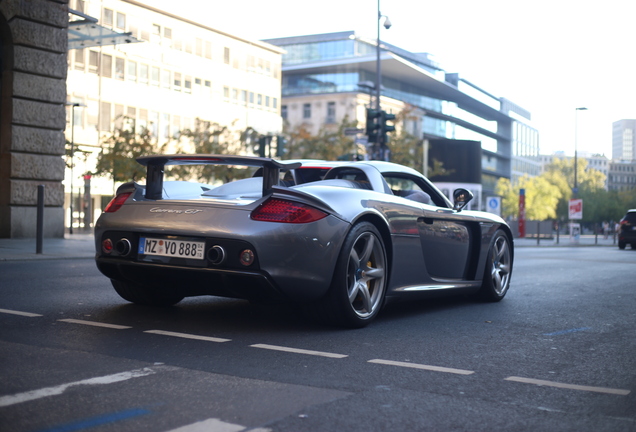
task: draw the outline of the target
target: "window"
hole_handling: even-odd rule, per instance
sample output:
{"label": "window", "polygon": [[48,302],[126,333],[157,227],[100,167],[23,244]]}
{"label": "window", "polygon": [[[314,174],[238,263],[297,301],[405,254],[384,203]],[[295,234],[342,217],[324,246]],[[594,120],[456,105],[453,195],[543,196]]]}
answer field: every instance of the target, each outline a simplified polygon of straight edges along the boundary
{"label": "window", "polygon": [[174,74],[173,85],[173,89],[176,91],[181,91],[182,82],[182,78],[181,73],[175,72]]}
{"label": "window", "polygon": [[247,91],[245,90],[241,90],[240,99],[241,104],[242,106],[246,106],[247,104]]}
{"label": "window", "polygon": [[206,93],[206,94],[210,95],[212,94],[211,87],[211,82],[210,80],[206,80],[204,81],[204,85]]}
{"label": "window", "polygon": [[139,77],[139,82],[144,84],[148,83],[149,79],[149,66],[146,64],[140,64]]}
{"label": "window", "polygon": [[288,106],[286,105],[282,105],[281,108],[281,117],[285,120],[287,120],[288,116]]}
{"label": "window", "polygon": [[113,10],[105,8],[103,9],[102,18],[102,23],[107,26],[112,26],[113,24]]}
{"label": "window", "polygon": [[250,92],[249,95],[249,102],[250,104],[254,104],[255,100],[255,96],[254,92]]}
{"label": "window", "polygon": [[164,33],[163,35],[165,39],[172,39],[172,29],[170,28],[164,27]]}
{"label": "window", "polygon": [[166,89],[170,89],[171,85],[171,72],[168,70],[164,70],[161,76],[162,87]]}
{"label": "window", "polygon": [[267,96],[265,98],[265,107],[269,108],[270,106],[270,98],[271,97]]}
{"label": "window", "polygon": [[205,41],[204,45],[204,54],[205,58],[210,59],[212,59],[212,45],[210,41]]}
{"label": "window", "polygon": [[203,55],[203,40],[199,38],[196,38],[195,47],[195,54],[202,57]]}
{"label": "window", "polygon": [[327,107],[327,117],[326,122],[329,123],[335,123],[336,110],[336,106],[335,102],[328,102]]}
{"label": "window", "polygon": [[97,100],[91,100],[90,98],[87,102],[87,109],[86,107],[87,115],[87,128],[96,129],[98,125],[99,109],[99,104]]}
{"label": "window", "polygon": [[230,63],[230,50],[228,47],[224,47],[224,63],[229,65]]}
{"label": "window", "polygon": [[125,60],[122,58],[117,57],[115,61],[115,78],[119,80],[124,80],[125,74]]}
{"label": "window", "polygon": [[272,98],[272,108],[276,110],[278,109],[278,102],[277,98],[273,97],[275,98]]}
{"label": "window", "polygon": [[193,53],[193,48],[192,41],[190,40],[186,40],[185,43],[185,52],[191,54]]}
{"label": "window", "polygon": [[311,118],[311,104],[307,103],[303,104],[303,117],[304,119],[308,119]]}
{"label": "window", "polygon": [[184,89],[185,93],[191,93],[192,91],[192,77],[190,76],[185,76],[184,83]]}
{"label": "window", "polygon": [[75,52],[75,65],[74,65],[76,70],[82,70],[82,72],[85,68],[85,62],[86,50],[84,49],[77,49],[79,50],[74,50]]}
{"label": "window", "polygon": [[263,101],[263,97],[262,94],[257,94],[257,104],[259,107],[262,106]]}
{"label": "window", "polygon": [[201,90],[202,80],[199,78],[195,78],[194,83],[193,93],[198,94],[200,94]]}
{"label": "window", "polygon": [[163,115],[162,113],[161,128],[161,138],[164,139],[169,139],[170,137],[170,115],[166,113],[164,113]]}
{"label": "window", "polygon": [[100,107],[100,131],[111,132],[111,104],[107,102],[101,102]]}
{"label": "window", "polygon": [[229,99],[229,88],[227,87],[223,87],[223,96],[226,101],[230,100]]}
{"label": "window", "polygon": [[136,81],[137,77],[137,63],[134,61],[129,61],[131,60],[128,61],[127,76],[128,80],[135,81]]}
{"label": "window", "polygon": [[126,115],[126,119],[127,129],[130,131],[135,131],[136,125],[136,117],[137,111],[135,107],[129,107],[131,106],[127,107]]}
{"label": "window", "polygon": [[123,123],[124,117],[124,106],[120,104],[115,104],[114,107],[114,122],[115,128],[120,129],[124,128],[123,127],[124,121]]}
{"label": "window", "polygon": [[122,30],[125,30],[126,26],[126,15],[122,13],[118,12],[117,11],[116,18],[116,27]]}
{"label": "window", "polygon": [[232,89],[232,101],[233,103],[237,103],[238,99],[238,90],[236,89]]}
{"label": "window", "polygon": [[101,75],[105,77],[110,78],[112,77],[112,56],[104,54],[102,54],[101,67]]}
{"label": "window", "polygon": [[150,75],[151,80],[151,84],[155,86],[159,86],[160,82],[160,71],[159,67],[152,66],[151,71],[151,77]]}
{"label": "window", "polygon": [[99,53],[96,51],[91,51],[93,50],[89,51],[89,60],[88,71],[91,73],[95,73],[95,75],[98,71],[99,65]]}

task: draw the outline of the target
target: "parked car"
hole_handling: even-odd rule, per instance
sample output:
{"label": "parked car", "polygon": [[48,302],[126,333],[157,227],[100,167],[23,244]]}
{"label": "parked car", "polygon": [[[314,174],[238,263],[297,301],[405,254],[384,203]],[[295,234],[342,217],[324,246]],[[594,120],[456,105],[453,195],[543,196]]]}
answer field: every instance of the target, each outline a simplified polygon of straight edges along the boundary
{"label": "parked car", "polygon": [[[512,232],[502,219],[490,213],[462,210],[473,197],[469,190],[456,190],[453,204],[430,182],[415,170],[388,162],[282,162],[267,158],[211,155],[159,155],[137,158],[138,162],[147,167],[147,183],[143,185],[131,182],[122,185],[97,222],[95,230],[97,268],[110,279],[115,290],[124,299],[137,304],[165,306],[175,304],[189,296],[214,295],[259,301],[277,299],[294,302],[336,324],[355,328],[365,326],[377,316],[388,297],[412,298],[432,294],[474,293],[483,299],[496,302],[504,298],[510,286],[514,254]],[[202,164],[244,166],[256,171],[252,177],[217,185],[164,180],[164,171],[168,166]],[[297,182],[305,174],[310,174],[315,181]]]}
{"label": "parked car", "polygon": [[623,218],[619,221],[618,241],[618,245],[619,249],[625,249],[626,245],[630,244],[632,249],[636,249],[636,209],[630,209]]}

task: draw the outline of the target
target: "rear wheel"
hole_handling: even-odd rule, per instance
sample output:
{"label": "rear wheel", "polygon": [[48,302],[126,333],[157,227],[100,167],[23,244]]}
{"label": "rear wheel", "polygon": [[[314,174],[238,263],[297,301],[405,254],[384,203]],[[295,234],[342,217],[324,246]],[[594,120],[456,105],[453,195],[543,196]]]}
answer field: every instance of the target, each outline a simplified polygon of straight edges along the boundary
{"label": "rear wheel", "polygon": [[184,297],[169,290],[156,288],[151,288],[111,279],[111,282],[116,292],[124,299],[130,302],[141,305],[158,306],[171,306],[180,302]]}
{"label": "rear wheel", "polygon": [[482,286],[479,293],[481,298],[488,301],[496,302],[502,300],[509,289],[512,269],[512,253],[509,239],[503,231],[499,230],[495,233],[493,241],[488,252]]}
{"label": "rear wheel", "polygon": [[621,250],[626,248],[626,243],[624,241],[620,241],[620,239],[618,242],[618,246]]}
{"label": "rear wheel", "polygon": [[331,286],[328,293],[321,303],[322,315],[330,322],[352,328],[360,328],[366,326],[376,317],[383,305],[385,297],[388,273],[386,252],[382,237],[374,225],[368,222],[363,222],[354,226],[347,236],[339,256]]}

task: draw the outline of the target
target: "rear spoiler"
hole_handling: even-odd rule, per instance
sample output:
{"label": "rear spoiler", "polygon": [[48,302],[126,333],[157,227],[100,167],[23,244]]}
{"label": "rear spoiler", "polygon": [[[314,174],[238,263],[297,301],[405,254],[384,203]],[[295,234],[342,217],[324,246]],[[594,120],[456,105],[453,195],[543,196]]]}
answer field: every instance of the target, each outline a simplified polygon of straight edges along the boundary
{"label": "rear spoiler", "polygon": [[147,167],[147,177],[145,198],[149,199],[158,200],[162,198],[164,170],[164,167],[168,165],[202,165],[206,164],[221,165],[232,165],[256,167],[263,167],[263,196],[270,195],[273,191],[273,186],[278,185],[280,170],[283,169],[289,170],[299,168],[302,164],[299,162],[286,164],[269,158],[242,156],[210,155],[204,154],[177,154],[171,155],[143,156],[136,159],[138,163]]}

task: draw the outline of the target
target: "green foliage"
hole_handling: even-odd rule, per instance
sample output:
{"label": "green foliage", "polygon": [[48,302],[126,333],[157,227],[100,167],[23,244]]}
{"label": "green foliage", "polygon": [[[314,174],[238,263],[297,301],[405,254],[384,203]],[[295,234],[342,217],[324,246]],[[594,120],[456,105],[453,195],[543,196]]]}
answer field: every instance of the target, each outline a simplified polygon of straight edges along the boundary
{"label": "green foliage", "polygon": [[146,128],[139,132],[126,128],[115,128],[114,133],[103,141],[102,151],[98,155],[95,175],[108,177],[117,182],[137,181],[145,177],[146,173],[146,168],[135,161],[137,157],[148,155],[156,153],[156,149],[150,131]]}
{"label": "green foliage", "polygon": [[288,136],[286,148],[285,159],[308,159],[337,160],[348,155],[360,154],[363,150],[359,148],[354,142],[353,138],[344,135],[344,128],[357,128],[357,121],[351,121],[346,116],[337,127],[329,126],[321,128],[316,136],[312,136],[303,125],[294,130],[286,131]]}
{"label": "green foliage", "polygon": [[[222,126],[216,123],[196,118],[194,128],[184,130],[179,133],[178,143],[173,153],[180,154],[214,154],[221,155],[242,154],[245,147],[245,141],[248,135],[237,133],[226,126]],[[223,165],[179,165],[166,168],[166,176],[179,180],[193,180],[206,183],[212,183],[218,179],[225,183],[233,180],[247,177],[251,175],[251,171],[241,168]],[[168,146],[164,146],[161,150],[165,151]]]}
{"label": "green foliage", "polygon": [[525,198],[526,218],[530,220],[542,221],[555,218],[556,214],[556,207],[561,195],[560,191],[555,185],[551,184],[543,177],[535,177],[531,178],[526,176],[520,179],[518,185],[513,187],[509,179],[500,179],[497,184],[495,190],[496,194],[502,197],[502,215],[505,217],[513,216],[518,217],[520,189],[525,189]]}

